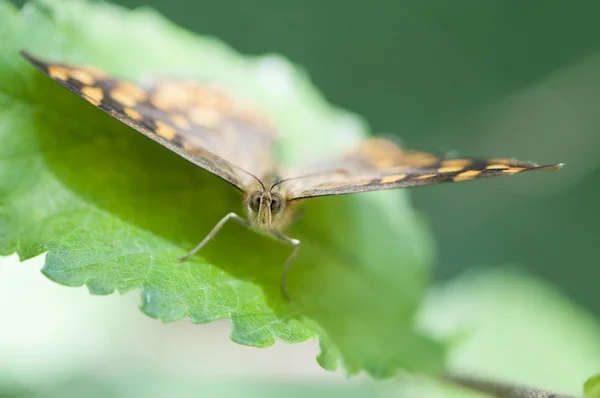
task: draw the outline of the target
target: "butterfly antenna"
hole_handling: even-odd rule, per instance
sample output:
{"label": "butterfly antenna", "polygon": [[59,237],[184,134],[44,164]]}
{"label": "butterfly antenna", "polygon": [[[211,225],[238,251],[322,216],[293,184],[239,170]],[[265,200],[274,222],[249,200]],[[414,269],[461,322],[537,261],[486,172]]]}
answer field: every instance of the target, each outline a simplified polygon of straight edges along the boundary
{"label": "butterfly antenna", "polygon": [[252,177],[261,185],[263,192],[267,191],[266,190],[266,188],[264,184],[257,176],[253,174],[234,164],[230,163],[231,165],[232,166],[242,172]]}
{"label": "butterfly antenna", "polygon": [[339,168],[341,169],[336,169],[323,172],[318,172],[299,176],[295,177],[287,178],[276,182],[270,187],[270,191],[271,190],[278,185],[284,182],[287,182],[291,180],[294,180],[306,178],[322,176],[333,174],[349,174],[348,170]]}

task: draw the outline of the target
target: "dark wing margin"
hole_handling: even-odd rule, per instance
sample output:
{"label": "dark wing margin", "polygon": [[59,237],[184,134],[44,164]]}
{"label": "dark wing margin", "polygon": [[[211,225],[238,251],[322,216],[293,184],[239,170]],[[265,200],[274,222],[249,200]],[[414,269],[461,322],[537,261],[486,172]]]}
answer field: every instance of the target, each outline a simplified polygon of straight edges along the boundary
{"label": "dark wing margin", "polygon": [[442,159],[430,153],[414,151],[403,151],[395,144],[381,138],[373,138],[364,141],[353,153],[328,164],[327,169],[334,171],[321,176],[293,179],[284,188],[288,193],[288,200],[294,200],[322,196],[326,196],[421,186],[452,182],[458,182],[509,175],[513,175],[531,171],[552,171],[562,168],[562,163],[541,166],[535,163],[502,158],[492,159],[459,158],[453,159]]}
{"label": "dark wing margin", "polygon": [[245,187],[242,178],[247,176],[245,172],[232,163],[197,145],[190,146],[176,124],[159,120],[148,112],[148,91],[132,83],[107,76],[104,72],[88,66],[72,66],[56,63],[46,63],[24,51],[19,52],[26,60],[53,80],[93,105],[194,164],[212,173],[228,182],[244,193]]}

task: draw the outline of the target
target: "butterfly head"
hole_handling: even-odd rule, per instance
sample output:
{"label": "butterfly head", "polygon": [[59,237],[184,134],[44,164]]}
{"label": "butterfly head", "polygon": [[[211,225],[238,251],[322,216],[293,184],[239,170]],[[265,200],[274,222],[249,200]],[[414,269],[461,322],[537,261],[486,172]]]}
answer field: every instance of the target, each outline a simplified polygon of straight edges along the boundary
{"label": "butterfly head", "polygon": [[279,229],[283,220],[287,218],[286,215],[288,207],[285,198],[281,193],[274,190],[264,189],[266,190],[257,190],[249,194],[247,198],[247,203],[249,218],[253,225],[262,230]]}

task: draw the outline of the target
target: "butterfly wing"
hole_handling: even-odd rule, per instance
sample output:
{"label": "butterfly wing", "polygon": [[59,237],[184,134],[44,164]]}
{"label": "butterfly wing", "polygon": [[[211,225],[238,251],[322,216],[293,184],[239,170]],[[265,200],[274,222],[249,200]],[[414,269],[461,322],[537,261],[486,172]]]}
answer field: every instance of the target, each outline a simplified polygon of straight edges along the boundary
{"label": "butterfly wing", "polygon": [[108,76],[102,72],[89,67],[46,63],[22,51],[23,56],[32,64],[52,79],[92,104],[198,166],[220,177],[243,191],[256,180],[248,173],[259,176],[274,168],[273,154],[276,137],[272,127],[266,119],[246,105],[232,98],[218,88],[189,81],[158,81],[142,86]]}
{"label": "butterfly wing", "polygon": [[323,196],[344,194],[437,184],[447,182],[458,182],[520,173],[535,170],[555,170],[560,168],[562,164],[539,166],[535,163],[514,161],[510,159],[489,159],[481,160],[469,158],[441,159],[430,153],[414,151],[405,151],[392,142],[381,138],[372,138],[364,141],[351,153],[326,164],[319,165],[319,171],[306,177],[294,178],[282,182],[282,188],[287,194],[289,200]]}

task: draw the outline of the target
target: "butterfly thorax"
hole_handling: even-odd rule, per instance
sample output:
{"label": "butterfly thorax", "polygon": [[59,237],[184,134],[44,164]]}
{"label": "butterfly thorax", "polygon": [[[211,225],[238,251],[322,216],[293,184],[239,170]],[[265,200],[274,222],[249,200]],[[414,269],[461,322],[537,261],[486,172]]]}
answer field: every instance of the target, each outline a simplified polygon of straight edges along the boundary
{"label": "butterfly thorax", "polygon": [[246,196],[246,200],[249,220],[252,226],[257,230],[270,234],[280,231],[289,224],[293,212],[292,207],[286,199],[286,195],[281,190],[279,185],[269,184],[262,184],[263,186],[252,191]]}

